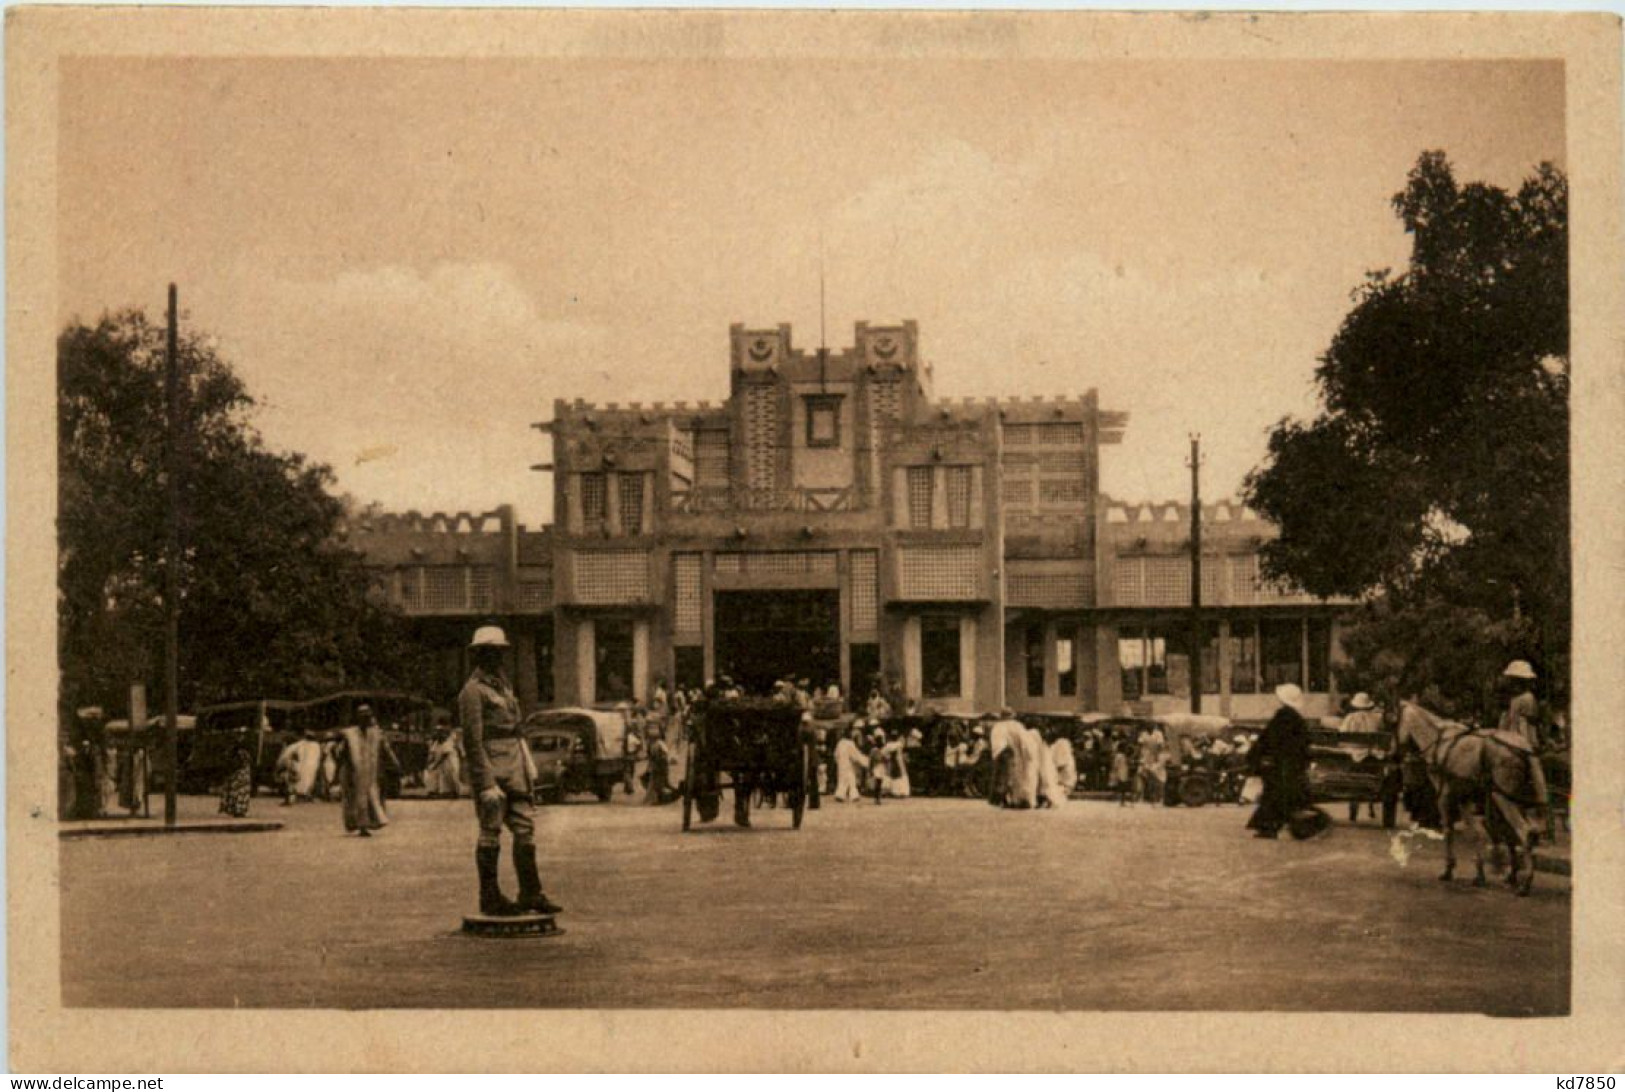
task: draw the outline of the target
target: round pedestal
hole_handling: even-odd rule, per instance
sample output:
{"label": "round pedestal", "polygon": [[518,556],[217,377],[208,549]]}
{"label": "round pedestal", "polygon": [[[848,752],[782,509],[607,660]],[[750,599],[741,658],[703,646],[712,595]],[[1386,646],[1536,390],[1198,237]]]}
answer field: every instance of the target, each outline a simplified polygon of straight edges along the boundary
{"label": "round pedestal", "polygon": [[489,938],[509,939],[550,937],[559,935],[564,931],[557,926],[553,915],[527,914],[515,916],[492,916],[476,914],[463,917],[462,932],[466,935]]}

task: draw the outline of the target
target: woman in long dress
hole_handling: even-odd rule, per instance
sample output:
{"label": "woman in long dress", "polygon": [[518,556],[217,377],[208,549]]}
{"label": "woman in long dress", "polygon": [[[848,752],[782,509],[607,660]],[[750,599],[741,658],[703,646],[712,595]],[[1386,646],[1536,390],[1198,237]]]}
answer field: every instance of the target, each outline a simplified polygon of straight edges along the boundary
{"label": "woman in long dress", "polygon": [[386,747],[381,729],[371,717],[370,709],[363,707],[357,711],[361,723],[343,728],[337,754],[338,778],[344,789],[343,818],[346,831],[353,831],[363,837],[370,836],[372,830],[383,828],[389,821],[383,803],[379,780],[381,754]]}
{"label": "woman in long dress", "polygon": [[222,789],[219,805],[219,812],[230,817],[242,818],[248,815],[253,789],[253,759],[245,743],[239,741],[234,750],[231,770]]}
{"label": "woman in long dress", "polygon": [[887,757],[887,781],[885,789],[887,795],[897,798],[906,798],[910,796],[911,790],[907,759],[907,748],[905,740],[901,737],[892,739],[886,743],[883,749]]}

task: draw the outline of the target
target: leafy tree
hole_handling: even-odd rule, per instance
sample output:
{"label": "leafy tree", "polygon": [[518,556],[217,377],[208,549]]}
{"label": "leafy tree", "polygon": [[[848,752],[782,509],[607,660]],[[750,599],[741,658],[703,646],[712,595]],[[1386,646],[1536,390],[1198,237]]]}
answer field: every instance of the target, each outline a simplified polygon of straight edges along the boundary
{"label": "leafy tree", "polygon": [[[270,451],[248,421],[254,399],[206,339],[188,334],[181,340],[178,357],[183,384],[182,561],[179,673],[183,708],[241,696],[302,697],[345,685],[411,685],[419,664],[400,619],[370,597],[359,556],[339,545],[333,535],[344,505],[331,493],[332,471],[301,456]],[[65,328],[58,340],[59,634],[63,707],[93,702],[121,709],[131,681],[145,681],[153,694],[161,694],[166,531],[164,332],[136,310]]]}
{"label": "leafy tree", "polygon": [[[1264,547],[1265,571],[1322,596],[1382,597],[1386,613],[1363,622],[1392,643],[1385,654],[1418,665],[1393,674],[1416,685],[1419,665],[1431,664],[1447,675],[1429,641],[1451,640],[1531,657],[1562,693],[1567,671],[1570,605],[1568,424],[1569,354],[1566,178],[1544,163],[1514,193],[1482,183],[1458,184],[1442,151],[1422,154],[1392,205],[1413,240],[1408,269],[1370,273],[1315,372],[1323,410],[1313,421],[1282,420],[1271,432],[1266,461],[1247,478],[1247,502],[1280,526],[1280,538]],[[1373,670],[1380,648],[1357,632],[1348,641],[1356,672]]]}

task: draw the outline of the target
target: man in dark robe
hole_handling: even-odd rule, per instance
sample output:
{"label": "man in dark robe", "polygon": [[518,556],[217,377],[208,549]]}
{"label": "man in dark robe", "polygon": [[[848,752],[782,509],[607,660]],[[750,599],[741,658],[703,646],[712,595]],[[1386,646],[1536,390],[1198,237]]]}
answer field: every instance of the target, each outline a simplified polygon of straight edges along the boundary
{"label": "man in dark robe", "polygon": [[1310,739],[1308,726],[1300,711],[1304,695],[1297,685],[1285,684],[1276,688],[1275,693],[1281,704],[1249,753],[1249,771],[1262,779],[1263,787],[1258,807],[1246,826],[1259,838],[1277,838],[1281,827],[1289,827],[1294,837],[1307,837],[1324,829],[1330,818],[1312,806],[1309,791]]}

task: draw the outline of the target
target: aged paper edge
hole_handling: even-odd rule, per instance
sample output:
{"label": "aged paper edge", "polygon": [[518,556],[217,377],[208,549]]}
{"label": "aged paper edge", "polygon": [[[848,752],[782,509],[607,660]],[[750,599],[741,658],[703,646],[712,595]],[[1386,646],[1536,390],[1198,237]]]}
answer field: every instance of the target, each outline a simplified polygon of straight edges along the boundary
{"label": "aged paper edge", "polygon": [[[1612,15],[1402,14],[627,12],[91,8],[14,8],[7,13],[8,284],[7,479],[8,878],[11,1064],[15,1071],[281,1071],[313,1058],[327,1071],[754,1070],[1617,1071],[1625,1061],[1625,786],[1625,734],[1617,731],[1625,532],[1617,484],[1625,479],[1625,296],[1620,277],[1620,21]],[[1059,59],[1561,59],[1566,65],[1568,167],[1572,189],[1575,632],[1574,722],[1578,730],[1572,1016],[1510,1023],[1477,1016],[1212,1013],[638,1011],[634,1041],[627,1021],[609,1010],[527,1012],[63,1009],[59,992],[58,842],[55,834],[54,421],[56,91],[59,61],[68,56],[270,56],[681,57]]]}

